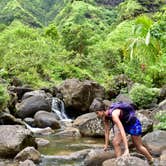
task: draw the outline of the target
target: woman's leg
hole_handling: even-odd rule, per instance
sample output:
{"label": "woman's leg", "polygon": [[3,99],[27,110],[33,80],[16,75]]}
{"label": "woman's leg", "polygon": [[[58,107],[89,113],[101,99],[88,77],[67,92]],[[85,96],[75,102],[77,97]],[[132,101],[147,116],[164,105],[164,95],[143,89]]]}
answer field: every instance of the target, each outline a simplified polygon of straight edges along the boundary
{"label": "woman's leg", "polygon": [[137,150],[145,156],[148,160],[148,161],[152,161],[153,159],[151,155],[145,147],[142,142],[141,136],[132,136],[132,140]]}
{"label": "woman's leg", "polygon": [[115,134],[114,132],[115,135],[113,139],[112,143],[114,147],[116,157],[122,156],[120,155],[122,154],[120,145],[122,141],[122,137],[120,132],[116,126],[115,124],[114,129]]}

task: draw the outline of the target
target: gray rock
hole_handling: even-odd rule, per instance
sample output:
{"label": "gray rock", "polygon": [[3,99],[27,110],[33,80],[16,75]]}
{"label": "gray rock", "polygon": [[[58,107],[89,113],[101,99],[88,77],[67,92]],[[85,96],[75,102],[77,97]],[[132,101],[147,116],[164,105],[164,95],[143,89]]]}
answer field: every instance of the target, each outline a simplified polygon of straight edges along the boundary
{"label": "gray rock", "polygon": [[[97,83],[92,81],[86,80],[82,82],[77,79],[66,79],[59,87],[60,92],[63,94],[63,98],[65,103],[65,105],[68,111],[67,113],[78,115],[82,114],[83,113],[87,113],[89,110],[90,105],[92,102],[94,98],[103,98],[105,94],[105,89]],[[68,108],[70,108],[70,113]]]}
{"label": "gray rock", "polygon": [[32,162],[34,161],[28,160],[23,161],[25,162],[20,162],[19,166],[37,166]]}
{"label": "gray rock", "polygon": [[80,132],[83,136],[104,136],[104,127],[103,123],[101,119],[97,118],[97,116],[93,111],[92,113],[88,113],[80,116],[76,119],[75,120],[73,124],[73,126],[78,128]]}
{"label": "gray rock", "polygon": [[32,146],[37,147],[37,145],[35,141],[35,139],[32,135],[31,131],[29,129],[25,129],[25,127],[24,126],[16,125],[1,125],[0,128],[0,147],[0,156],[3,157],[11,157],[11,158],[17,154],[20,151],[24,148],[28,146]]}
{"label": "gray rock", "polygon": [[101,166],[104,161],[115,157],[114,152],[112,151],[108,151],[106,152],[105,153],[103,149],[92,149],[88,154],[84,161],[84,166]]}
{"label": "gray rock", "polygon": [[149,164],[143,160],[139,158],[135,157],[120,157],[116,159],[110,159],[103,162],[102,166],[149,166]]}
{"label": "gray rock", "polygon": [[39,127],[43,128],[47,127],[51,127],[53,129],[59,129],[60,127],[60,125],[57,119],[57,117],[54,113],[50,113],[45,111],[40,111],[36,113],[34,117],[36,126]]}
{"label": "gray rock", "polygon": [[40,157],[40,153],[33,147],[27,147],[21,151],[15,156],[14,160],[19,161],[24,161],[28,159],[31,160],[36,163],[39,163]]}
{"label": "gray rock", "polygon": [[156,130],[158,131],[154,131],[145,135],[143,138],[143,142],[148,148],[151,152],[151,153],[155,155],[160,156],[161,152],[164,150],[166,150],[166,131]]}
{"label": "gray rock", "polygon": [[29,92],[25,93],[21,102],[22,103],[17,103],[16,106],[17,112],[16,112],[19,117],[23,119],[24,118],[29,117],[33,117],[35,113],[41,110],[44,110],[50,112],[51,110],[51,103],[52,99],[51,97],[46,95],[43,91],[31,91],[33,92]]}

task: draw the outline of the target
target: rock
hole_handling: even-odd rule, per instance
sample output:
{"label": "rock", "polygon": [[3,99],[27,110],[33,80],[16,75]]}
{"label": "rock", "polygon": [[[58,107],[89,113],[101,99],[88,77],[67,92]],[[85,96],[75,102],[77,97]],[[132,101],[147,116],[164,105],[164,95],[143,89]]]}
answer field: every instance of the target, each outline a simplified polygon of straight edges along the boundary
{"label": "rock", "polygon": [[83,149],[85,150],[81,150],[67,155],[56,155],[50,156],[52,155],[47,156],[49,155],[43,156],[41,156],[45,159],[43,160],[55,160],[56,162],[58,161],[63,162],[63,161],[67,162],[65,161],[71,162],[80,160],[80,161],[84,159],[88,153],[89,153],[90,149]]}
{"label": "rock", "polygon": [[24,122],[33,127],[36,127],[34,118],[26,118],[25,117]]}
{"label": "rock", "polygon": [[160,159],[161,161],[165,161],[166,163],[166,150],[165,150],[163,151],[162,152],[162,153],[160,157]]}
{"label": "rock", "polygon": [[10,86],[9,89],[9,91],[16,93],[18,97],[18,100],[21,100],[24,94],[27,92],[33,91],[33,89],[28,87],[20,86],[14,87],[16,86]]}
{"label": "rock", "polygon": [[[131,87],[133,83],[132,82],[126,75],[122,74],[115,76],[111,82],[110,88],[109,88],[108,92],[108,96],[110,100],[113,98],[114,98],[120,94],[124,94],[122,93],[126,92],[124,93],[128,92]],[[122,101],[125,100],[126,100],[124,96]]]}
{"label": "rock", "polygon": [[63,94],[63,97],[68,115],[76,117],[81,114],[89,112],[89,108],[94,98],[104,98],[105,94],[105,89],[97,83],[92,81],[86,80],[82,82],[77,79],[66,79],[59,87],[60,92]]}
{"label": "rock", "polygon": [[17,113],[16,111],[17,116],[23,119],[24,118],[29,117],[33,117],[35,113],[41,110],[44,110],[50,112],[51,110],[51,106],[52,98],[45,93],[46,92],[40,91],[31,91],[33,92],[29,92],[25,93],[21,102],[22,103],[17,103],[16,105]]}
{"label": "rock", "polygon": [[97,116],[93,111],[92,113],[88,113],[80,116],[76,119],[74,120],[73,125],[73,126],[78,128],[80,132],[83,136],[104,136],[104,127],[103,123],[101,119],[97,118]]}
{"label": "rock", "polygon": [[144,115],[140,113],[137,112],[136,114],[142,125],[142,133],[144,134],[148,132],[151,132],[153,129],[153,120],[149,119]]}
{"label": "rock", "polygon": [[139,158],[135,157],[120,157],[116,159],[110,159],[103,162],[102,166],[149,166],[149,164],[143,160]]}
{"label": "rock", "polygon": [[48,145],[48,144],[51,142],[47,140],[42,138],[36,138],[35,140],[38,146],[39,147]]}
{"label": "rock", "polygon": [[157,110],[166,110],[166,99],[164,100],[163,101],[159,103]]}
{"label": "rock", "polygon": [[39,96],[43,98],[48,99],[52,98],[52,95],[47,93],[46,94],[44,90],[34,90],[36,91],[27,92],[24,94],[22,100],[24,100],[31,97]]}
{"label": "rock", "polygon": [[18,124],[19,125],[23,125],[23,121],[20,120],[22,119],[18,119],[16,118],[12,115],[11,114],[2,112],[1,114],[0,112],[0,125],[14,125]]}
{"label": "rock", "polygon": [[28,159],[34,161],[35,163],[39,163],[40,157],[40,153],[33,147],[27,147],[21,151],[15,156],[14,160],[19,161],[24,161]]}
{"label": "rock", "polygon": [[55,136],[66,137],[81,137],[81,135],[78,129],[76,128],[71,127],[67,127],[66,129],[55,134]]}
{"label": "rock", "polygon": [[143,138],[143,142],[148,148],[151,152],[153,154],[157,156],[161,156],[160,155],[163,150],[166,150],[166,131],[156,130],[158,131],[154,131],[145,135]]}
{"label": "rock", "polygon": [[24,148],[28,146],[32,146],[37,147],[37,145],[35,141],[35,139],[32,135],[31,131],[29,129],[25,129],[25,127],[24,126],[16,125],[0,125],[0,146],[0,156],[3,157],[11,157],[11,158],[17,154],[20,151]]}
{"label": "rock", "polygon": [[23,161],[25,162],[20,162],[19,166],[37,166],[32,162],[34,161],[28,160]]}
{"label": "rock", "polygon": [[35,124],[36,126],[41,128],[50,127],[53,129],[59,129],[60,127],[60,125],[57,119],[57,117],[54,113],[50,113],[45,111],[40,111],[36,113],[34,117],[35,121]]}
{"label": "rock", "polygon": [[115,102],[121,102],[119,101],[126,102],[132,104],[133,104],[133,102],[128,95],[124,94],[120,94],[115,98]]}
{"label": "rock", "polygon": [[115,157],[114,153],[115,152],[111,151],[104,152],[103,149],[92,149],[88,154],[86,158],[85,157],[84,166],[101,166],[104,161]]}

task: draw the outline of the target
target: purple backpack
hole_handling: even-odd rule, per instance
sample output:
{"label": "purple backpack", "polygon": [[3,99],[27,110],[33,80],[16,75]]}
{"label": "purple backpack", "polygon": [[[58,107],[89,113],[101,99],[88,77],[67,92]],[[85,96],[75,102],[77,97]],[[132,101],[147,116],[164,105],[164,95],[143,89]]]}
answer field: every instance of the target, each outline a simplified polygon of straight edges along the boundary
{"label": "purple backpack", "polygon": [[124,125],[127,124],[128,124],[135,121],[136,117],[135,114],[135,110],[131,104],[124,102],[115,102],[117,103],[113,103],[110,107],[109,112],[110,117],[112,117],[112,113],[115,109],[119,109],[122,110],[122,117],[120,117],[121,121]]}

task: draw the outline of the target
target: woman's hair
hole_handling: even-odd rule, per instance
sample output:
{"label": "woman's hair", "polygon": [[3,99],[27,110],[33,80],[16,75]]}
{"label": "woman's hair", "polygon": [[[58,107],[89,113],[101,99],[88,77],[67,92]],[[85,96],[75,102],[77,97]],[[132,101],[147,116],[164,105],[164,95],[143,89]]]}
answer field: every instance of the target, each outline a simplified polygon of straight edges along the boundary
{"label": "woman's hair", "polygon": [[102,102],[98,103],[97,102],[94,106],[94,110],[95,112],[99,111],[103,111],[104,110],[105,112],[105,104]]}

